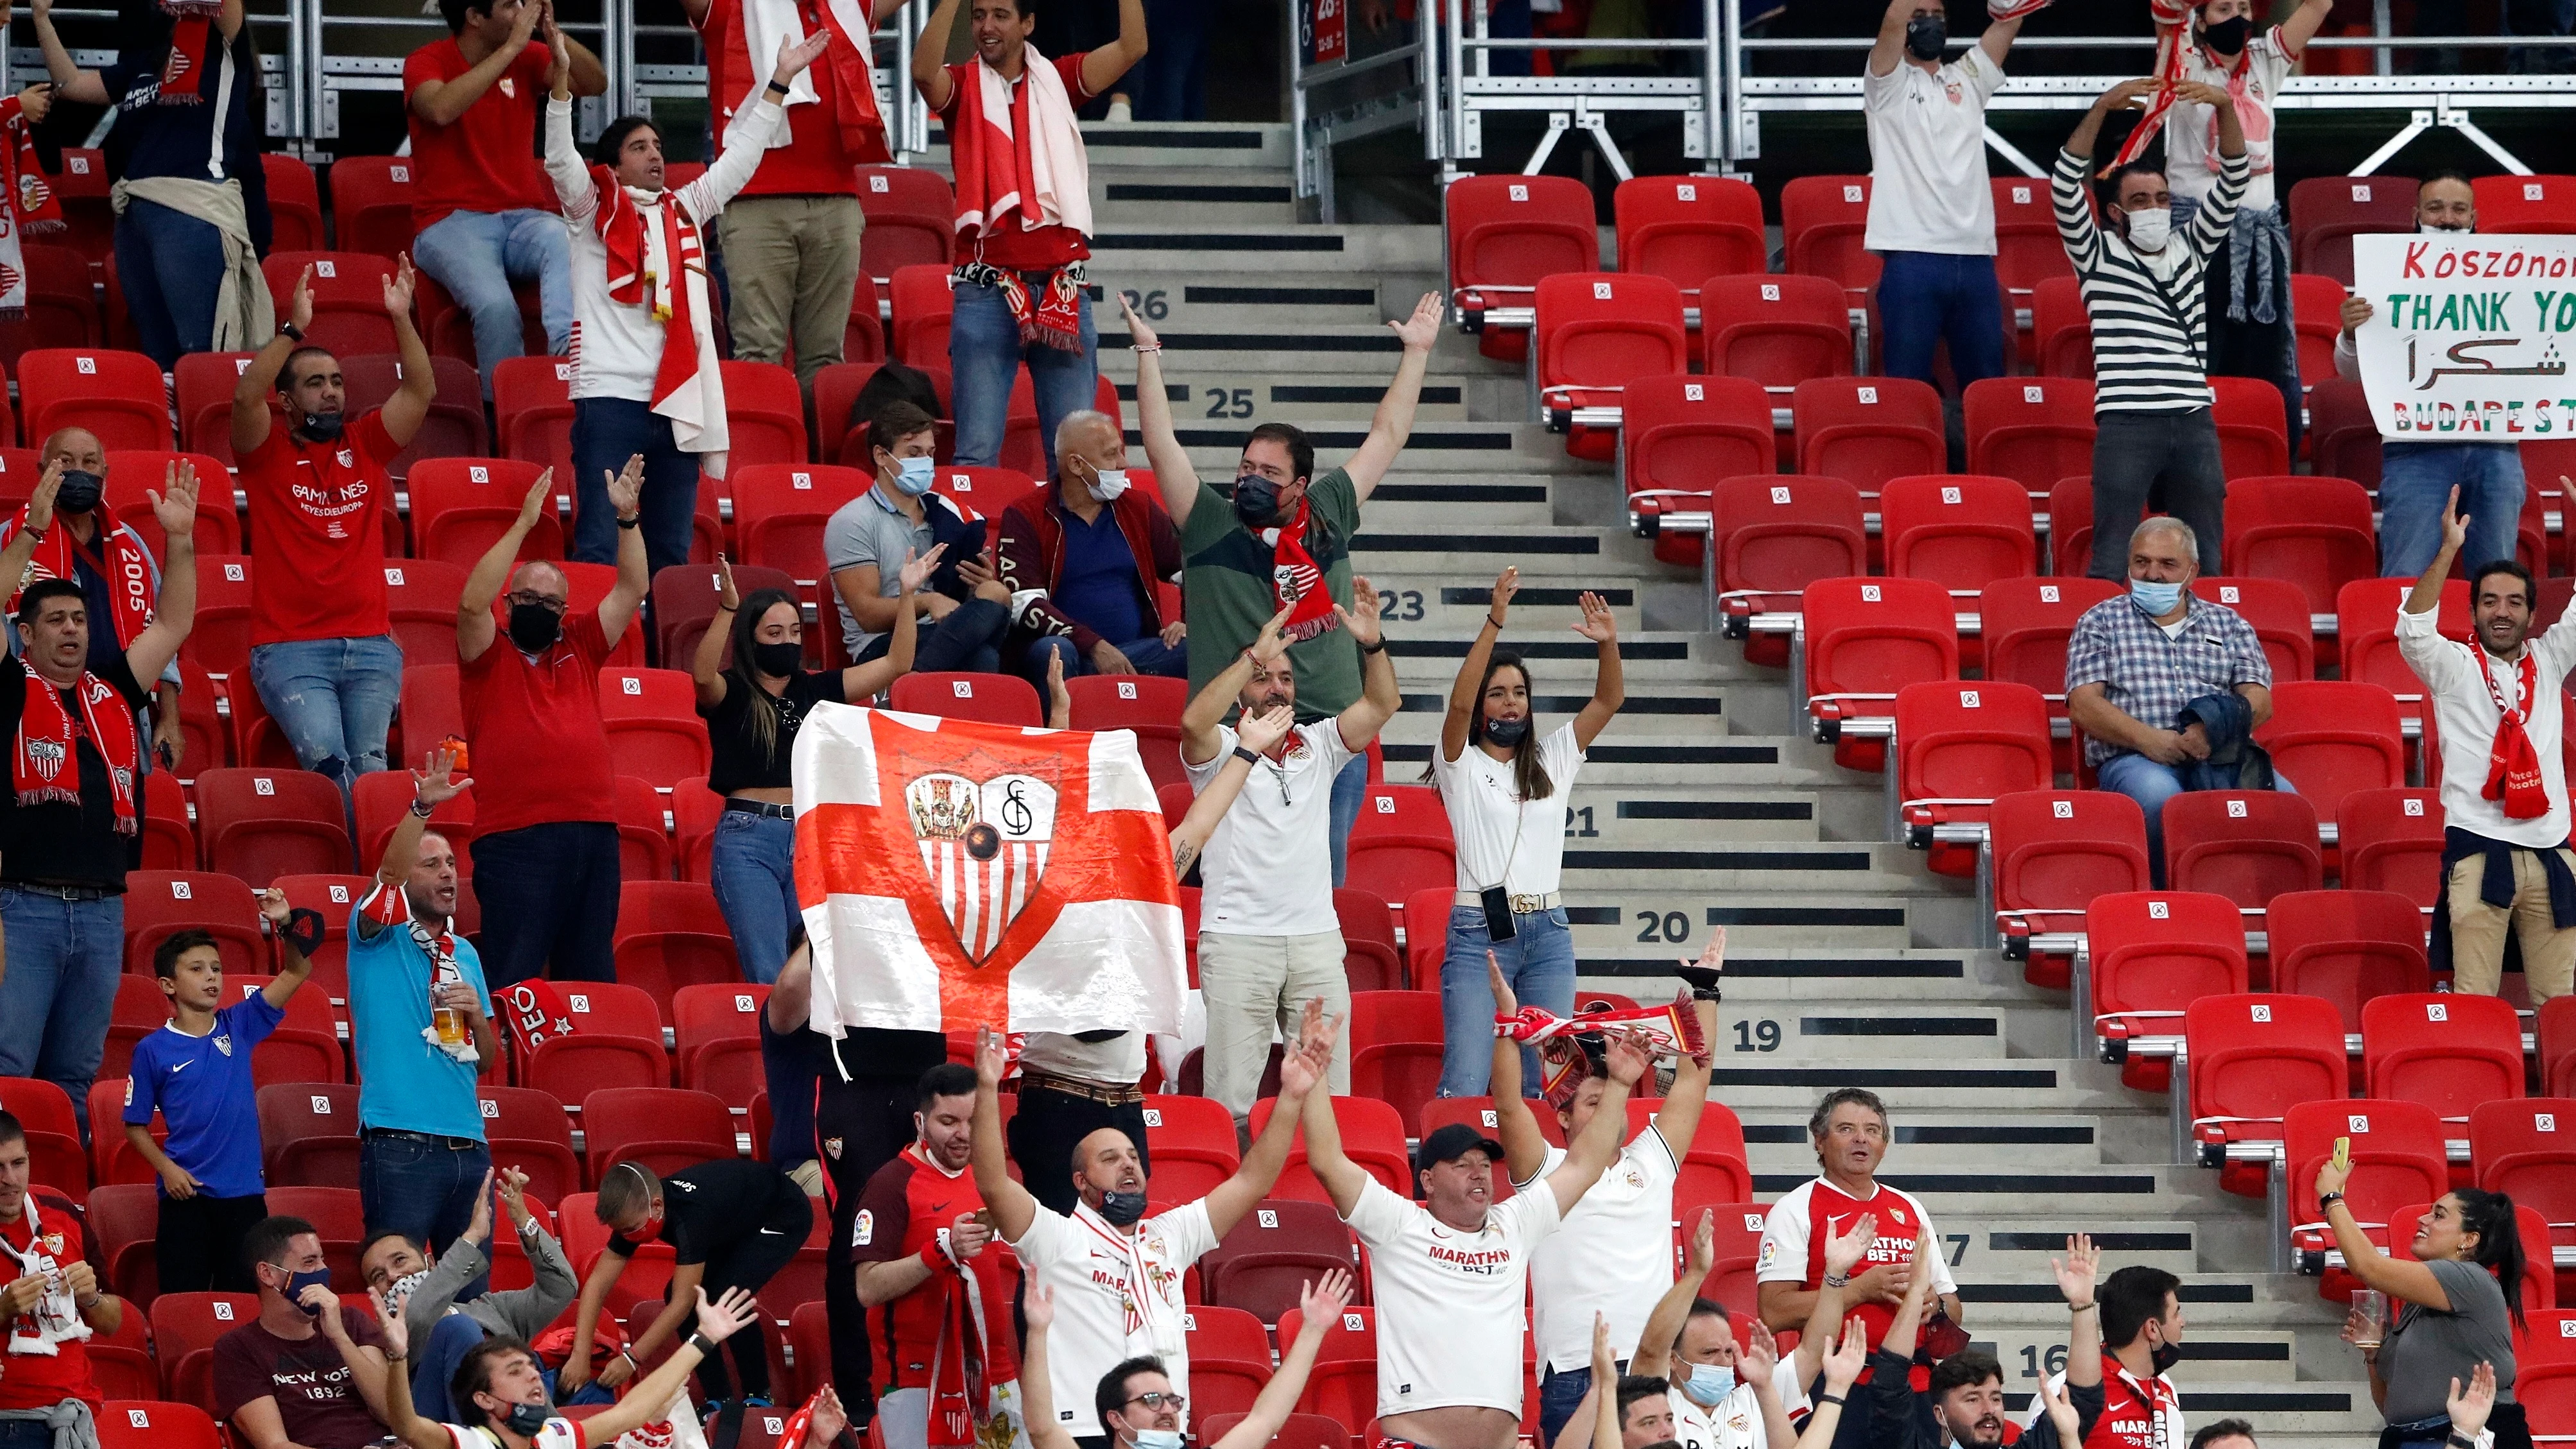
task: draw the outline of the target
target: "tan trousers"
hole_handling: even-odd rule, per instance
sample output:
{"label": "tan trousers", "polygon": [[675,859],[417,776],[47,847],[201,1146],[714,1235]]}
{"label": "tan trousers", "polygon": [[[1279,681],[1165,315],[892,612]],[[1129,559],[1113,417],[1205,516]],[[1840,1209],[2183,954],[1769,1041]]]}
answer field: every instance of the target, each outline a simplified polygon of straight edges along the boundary
{"label": "tan trousers", "polygon": [[[2560,929],[2555,926],[2545,868],[2534,852],[2513,850],[2514,892],[2510,908],[2493,907],[2480,898],[2487,858],[2481,853],[2456,862],[2449,878],[2447,896],[2456,991],[2490,996],[2498,994],[2508,925],[2519,943],[2530,996],[2535,1005],[2570,992],[2576,981],[2576,928]],[[2563,849],[2558,853],[2576,867],[2576,856]]]}
{"label": "tan trousers", "polygon": [[1235,935],[1203,931],[1199,939],[1201,994],[1208,1022],[1203,1060],[1203,1091],[1245,1125],[1260,1088],[1274,1034],[1293,1043],[1308,999],[1322,997],[1327,1015],[1345,1018],[1345,1029],[1337,1039],[1329,1074],[1332,1094],[1349,1094],[1349,990],[1344,966],[1345,944],[1339,930],[1292,936]]}
{"label": "tan trousers", "polygon": [[845,335],[860,274],[864,216],[856,196],[738,197],[720,213],[721,236],[730,300],[729,323],[737,360],[777,363],[787,356],[791,340],[799,384],[808,388],[819,369],[843,360]]}

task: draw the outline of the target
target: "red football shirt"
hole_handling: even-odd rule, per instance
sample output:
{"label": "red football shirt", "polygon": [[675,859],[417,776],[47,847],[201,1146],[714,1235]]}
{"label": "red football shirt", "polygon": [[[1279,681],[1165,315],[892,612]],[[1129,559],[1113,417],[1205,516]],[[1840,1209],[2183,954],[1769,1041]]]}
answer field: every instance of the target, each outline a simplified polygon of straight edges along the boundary
{"label": "red football shirt", "polygon": [[[853,1229],[854,1262],[895,1262],[920,1253],[960,1216],[984,1206],[970,1172],[952,1173],[925,1157],[917,1140],[869,1179]],[[931,1359],[959,1282],[943,1258],[931,1279],[919,1288],[872,1311],[867,1322],[881,1391],[931,1386]],[[1012,1306],[1020,1276],[1018,1259],[997,1238],[967,1263],[979,1290],[986,1333],[984,1351],[986,1382],[1001,1383],[1016,1379],[1019,1371],[1012,1325]]]}
{"label": "red football shirt", "polygon": [[[957,235],[955,259],[960,262],[979,260],[997,267],[1025,271],[1047,270],[1090,256],[1086,238],[1079,231],[1059,225],[1024,230],[1018,207],[991,217],[982,233]],[[979,85],[980,60],[946,66],[952,85],[952,101],[939,112],[944,126],[953,133],[958,126],[965,86]],[[1081,69],[1088,52],[1053,59],[1072,105],[1079,107],[1095,97],[1084,86]]]}
{"label": "red football shirt", "polygon": [[[406,110],[411,148],[414,230],[424,230],[458,210],[494,213],[518,209],[559,210],[559,203],[535,156],[537,127],[548,86],[549,48],[532,39],[502,75],[452,123],[439,127]],[[423,83],[452,81],[473,68],[453,36],[414,51],[405,61],[402,85],[406,98]]]}
{"label": "red football shirt", "polygon": [[[740,197],[790,195],[858,195],[854,162],[842,145],[833,88],[838,81],[831,65],[817,62],[804,73],[817,95],[816,103],[787,106],[790,144],[767,149]],[[745,102],[753,82],[750,76],[725,82],[732,95],[711,94],[718,78],[710,73],[710,102],[715,118],[714,129],[718,148],[730,118]],[[740,0],[713,0],[698,28],[712,52],[734,26]],[[810,5],[800,7],[808,34],[823,22]],[[753,58],[760,82],[766,82],[775,58]]]}
{"label": "red football shirt", "polygon": [[614,778],[598,703],[598,677],[609,648],[595,610],[574,609],[563,619],[563,637],[532,661],[520,652],[504,629],[480,656],[460,666],[460,686],[476,783],[476,833],[481,836],[548,822],[613,822]]}
{"label": "red football shirt", "polygon": [[[103,1405],[103,1396],[93,1378],[83,1341],[58,1342],[56,1355],[10,1354],[0,1375],[0,1412],[51,1408],[68,1399],[81,1399],[96,1413]],[[37,1247],[58,1269],[82,1260],[79,1225],[40,1206],[42,1241]],[[13,1251],[0,1254],[0,1287],[21,1276],[20,1255],[30,1251],[32,1235],[29,1220],[23,1209],[16,1219],[0,1223],[0,1239]],[[36,1332],[31,1322],[0,1325],[7,1333]]]}
{"label": "red football shirt", "polygon": [[401,451],[387,433],[379,410],[362,414],[332,444],[299,444],[282,419],[273,419],[265,441],[238,459],[240,479],[249,496],[253,555],[253,645],[303,640],[375,637],[389,632],[380,511],[391,506],[392,487],[384,465]]}

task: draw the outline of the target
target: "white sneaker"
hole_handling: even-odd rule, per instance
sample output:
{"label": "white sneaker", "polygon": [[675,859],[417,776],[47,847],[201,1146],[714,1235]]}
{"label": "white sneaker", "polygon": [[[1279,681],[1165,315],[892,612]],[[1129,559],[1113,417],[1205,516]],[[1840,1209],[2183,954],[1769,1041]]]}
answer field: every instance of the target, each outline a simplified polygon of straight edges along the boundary
{"label": "white sneaker", "polygon": [[1133,121],[1132,108],[1129,101],[1123,97],[1114,99],[1108,109],[1106,119],[1109,124],[1125,124]]}

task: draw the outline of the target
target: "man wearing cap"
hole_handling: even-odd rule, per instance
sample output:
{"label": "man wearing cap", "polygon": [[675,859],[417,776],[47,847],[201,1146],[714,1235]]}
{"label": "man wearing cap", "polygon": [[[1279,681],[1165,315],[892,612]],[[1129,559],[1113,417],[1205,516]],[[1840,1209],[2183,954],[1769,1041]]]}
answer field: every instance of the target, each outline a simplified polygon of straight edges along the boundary
{"label": "man wearing cap", "polygon": [[[1495,1203],[1495,1167],[1507,1160],[1503,1145],[1462,1124],[1445,1125],[1421,1141],[1416,1167],[1426,1204],[1418,1206],[1373,1178],[1344,1154],[1329,1096],[1310,1092],[1302,1110],[1309,1167],[1370,1253],[1378,1326],[1378,1413],[1384,1438],[1445,1449],[1507,1449],[1516,1442],[1523,1405],[1524,1304],[1533,1251],[1603,1176],[1618,1156],[1628,1094],[1651,1064],[1643,1048],[1622,1035],[1609,1042],[1606,1084],[1594,1115],[1553,1171],[1506,1201]],[[1332,1028],[1313,1024],[1299,1048],[1310,1060],[1329,1060]]]}

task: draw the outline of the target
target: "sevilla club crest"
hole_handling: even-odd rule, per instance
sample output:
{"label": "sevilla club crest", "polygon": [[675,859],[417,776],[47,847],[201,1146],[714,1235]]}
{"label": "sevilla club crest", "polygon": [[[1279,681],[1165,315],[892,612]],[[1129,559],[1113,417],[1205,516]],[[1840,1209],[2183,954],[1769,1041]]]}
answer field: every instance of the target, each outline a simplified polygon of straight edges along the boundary
{"label": "sevilla club crest", "polygon": [[1054,832],[1058,793],[1055,785],[1030,773],[1005,773],[980,782],[949,770],[915,776],[904,789],[907,809],[933,889],[964,953],[979,966],[998,948],[1010,925],[1037,894]]}

